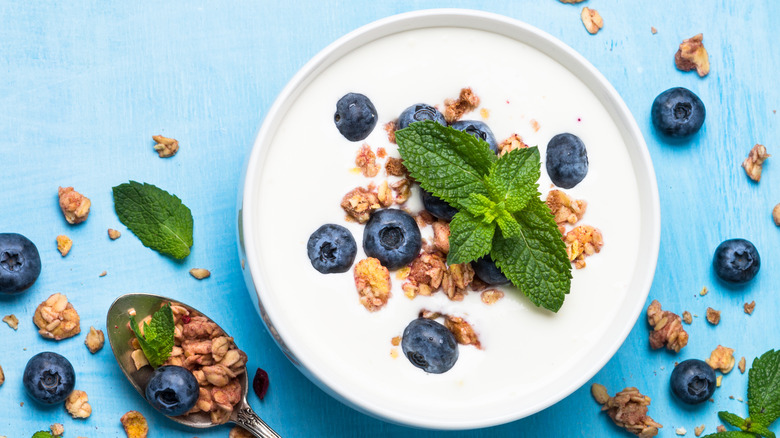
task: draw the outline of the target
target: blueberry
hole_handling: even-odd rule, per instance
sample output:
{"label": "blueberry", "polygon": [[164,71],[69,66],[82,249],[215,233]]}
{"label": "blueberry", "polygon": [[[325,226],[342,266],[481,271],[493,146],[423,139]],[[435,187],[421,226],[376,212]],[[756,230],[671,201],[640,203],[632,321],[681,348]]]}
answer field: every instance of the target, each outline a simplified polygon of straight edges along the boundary
{"label": "blueberry", "polygon": [[73,390],[75,385],[75,373],[71,364],[65,357],[53,352],[42,352],[32,357],[28,362],[23,373],[23,384],[30,397],[43,404],[54,404],[64,401]]}
{"label": "blueberry", "polygon": [[336,111],[334,117],[334,121],[339,132],[346,138],[351,141],[357,141],[365,139],[372,132],[378,121],[376,108],[370,100],[365,95],[357,93],[348,93],[338,100],[336,107]]}
{"label": "blueberry", "polygon": [[505,284],[509,282],[508,278],[503,274],[489,255],[483,257],[478,259],[471,264],[477,276],[483,281],[491,285]]}
{"label": "blueberry", "polygon": [[147,399],[155,409],[167,416],[178,416],[184,414],[194,407],[199,395],[199,388],[197,380],[189,370],[179,366],[167,365],[155,369],[146,387],[145,394]]}
{"label": "blueberry", "polygon": [[714,370],[706,362],[696,359],[690,359],[682,362],[675,366],[671,374],[670,383],[672,392],[683,402],[689,404],[697,404],[708,400],[714,393],[716,386],[716,375]]}
{"label": "blueberry", "polygon": [[546,153],[546,166],[547,172],[553,183],[559,187],[569,189],[575,186],[584,179],[588,171],[588,158],[586,149],[584,144],[580,138],[573,134],[567,133],[563,133],[554,136],[548,143]]}
{"label": "blueberry", "polygon": [[357,246],[355,240],[349,230],[340,225],[332,224],[325,224],[316,230],[310,237],[307,244],[307,249],[308,255],[313,267],[318,271],[325,274],[346,272],[351,266],[355,259],[357,251]]}
{"label": "blueberry", "polygon": [[498,149],[498,145],[494,135],[489,127],[484,123],[480,121],[468,120],[455,121],[451,126],[453,128],[465,132],[479,139],[486,141],[494,153],[497,153]]}
{"label": "blueberry", "polygon": [[425,209],[434,216],[440,219],[450,221],[454,217],[458,210],[434,195],[422,189],[421,188],[422,196],[422,201]]}
{"label": "blueberry", "polygon": [[390,270],[398,269],[408,264],[418,255],[422,245],[421,233],[415,220],[407,212],[397,209],[384,209],[373,212],[364,229],[363,246],[366,254],[379,260],[383,266]]}
{"label": "blueberry", "polygon": [[651,117],[653,125],[661,132],[669,137],[680,138],[686,137],[698,132],[705,120],[706,113],[705,106],[698,96],[686,88],[676,87],[667,90],[658,95],[653,102],[651,110]]}
{"label": "blueberry", "polygon": [[31,286],[37,279],[41,270],[41,261],[36,245],[24,236],[14,233],[0,233],[0,293],[13,294],[21,292]]}
{"label": "blueberry", "polygon": [[406,128],[412,123],[425,120],[432,120],[446,127],[446,122],[443,115],[435,108],[429,105],[422,103],[418,103],[407,108],[400,114],[396,124],[396,129],[400,130]]}
{"label": "blueberry", "polygon": [[429,373],[440,374],[445,372],[452,368],[458,359],[458,346],[454,335],[443,325],[433,320],[424,318],[419,318],[410,322],[403,332],[402,341],[402,350],[404,354],[413,365]]}
{"label": "blueberry", "polygon": [[729,239],[724,241],[716,248],[713,260],[713,267],[716,273],[722,280],[733,283],[744,283],[753,279],[760,269],[760,257],[756,248],[750,241],[743,239]]}

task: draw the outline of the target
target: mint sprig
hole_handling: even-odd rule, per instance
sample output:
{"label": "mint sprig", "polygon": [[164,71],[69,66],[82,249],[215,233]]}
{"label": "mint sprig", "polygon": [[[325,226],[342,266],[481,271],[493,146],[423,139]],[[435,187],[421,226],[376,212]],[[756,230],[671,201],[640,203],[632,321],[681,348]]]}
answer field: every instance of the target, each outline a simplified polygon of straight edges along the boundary
{"label": "mint sprig", "polygon": [[31,438],[54,438],[52,434],[48,431],[37,431],[39,432],[35,432]]}
{"label": "mint sprig", "polygon": [[470,262],[489,254],[503,273],[516,286],[536,305],[557,313],[570,289],[572,269],[560,233],[549,209],[541,199],[538,190],[541,163],[538,148],[534,147],[514,150],[499,158],[491,151],[487,143],[468,134],[430,121],[422,121],[396,132],[396,140],[406,168],[425,190],[444,200],[459,211],[450,223],[450,251],[447,259],[448,265]]}
{"label": "mint sprig", "polygon": [[179,198],[151,184],[130,181],[112,188],[115,210],[121,222],[131,230],[141,241],[143,245],[163,254],[169,255],[177,259],[184,259],[190,252],[190,248],[193,244],[193,219],[190,209],[184,205]]}
{"label": "mint sprig", "polygon": [[741,430],[735,431],[721,432],[708,435],[703,438],[725,438],[736,437],[754,438],[758,436],[766,438],[775,438],[775,434],[767,428],[780,417],[780,351],[770,350],[754,360],[748,374],[748,408],[749,416],[745,419],[735,414],[724,411],[718,412],[718,416],[723,422]]}
{"label": "mint sprig", "polygon": [[174,321],[172,311],[170,304],[167,304],[153,314],[151,320],[148,324],[144,323],[142,335],[134,316],[130,316],[130,325],[139,343],[144,354],[152,367],[156,368],[165,363],[172,351],[174,344]]}

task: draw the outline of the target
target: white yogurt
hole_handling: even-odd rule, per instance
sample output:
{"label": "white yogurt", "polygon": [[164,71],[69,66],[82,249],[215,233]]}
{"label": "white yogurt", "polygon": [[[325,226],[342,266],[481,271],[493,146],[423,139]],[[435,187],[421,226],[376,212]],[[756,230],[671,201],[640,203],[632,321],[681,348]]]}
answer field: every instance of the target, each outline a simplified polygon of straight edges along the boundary
{"label": "white yogurt", "polygon": [[[279,125],[261,171],[255,229],[265,287],[264,305],[275,310],[275,325],[284,328],[283,338],[306,367],[316,367],[326,384],[350,391],[354,401],[371,410],[411,414],[424,412],[435,420],[499,417],[523,406],[524,400],[552,397],[545,389],[571,371],[591,352],[622,304],[639,254],[639,195],[632,165],[617,126],[591,90],[566,68],[534,48],[493,33],[461,28],[435,28],[402,32],[374,41],[348,54],[320,73],[303,91]],[[580,136],[587,148],[590,165],[587,177],[575,188],[564,192],[589,204],[582,223],[600,228],[606,242],[600,254],[587,258],[587,268],[573,271],[572,289],[558,314],[538,308],[513,288],[502,287],[507,296],[492,306],[482,303],[478,293],[470,292],[463,302],[450,302],[442,291],[431,297],[406,298],[401,289],[402,282],[391,273],[394,294],[385,308],[371,314],[359,303],[352,273],[322,275],[310,266],[305,246],[311,233],[324,223],[339,223],[351,230],[359,246],[357,261],[365,257],[361,247],[363,225],[346,222],[339,204],[344,194],[371,181],[353,171],[355,154],[363,142],[349,143],[338,131],[333,122],[336,100],[349,91],[367,95],[378,109],[379,125],[365,141],[373,148],[385,147],[391,156],[399,156],[395,146],[389,143],[382,126],[411,104],[421,102],[438,105],[467,86],[473,89],[490,115],[484,120],[477,109],[463,118],[486,121],[499,141],[517,132],[528,145],[538,145],[544,161],[545,146],[553,135],[566,131]],[[464,316],[478,333],[483,349],[462,345],[456,366],[442,375],[430,375],[411,365],[399,350],[398,358],[391,358],[391,338],[398,336],[422,308]],[[551,186],[542,162],[541,192],[545,195]],[[419,193],[415,191],[409,207],[419,208]],[[386,178],[382,169],[376,181]]]}

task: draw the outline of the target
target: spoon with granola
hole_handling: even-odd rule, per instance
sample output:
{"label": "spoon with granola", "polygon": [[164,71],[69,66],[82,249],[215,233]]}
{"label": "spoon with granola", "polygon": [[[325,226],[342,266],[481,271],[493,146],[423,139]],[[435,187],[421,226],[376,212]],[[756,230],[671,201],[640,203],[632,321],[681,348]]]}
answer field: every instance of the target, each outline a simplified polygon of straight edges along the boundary
{"label": "spoon with granola", "polygon": [[120,368],[137,391],[162,413],[174,412],[166,402],[176,403],[189,397],[167,389],[160,394],[160,399],[150,398],[150,381],[164,369],[174,368],[187,374],[191,373],[197,383],[197,397],[190,397],[194,402],[187,406],[181,415],[167,415],[171,420],[195,428],[207,428],[230,422],[240,426],[259,438],[281,438],[252,410],[247,401],[248,381],[246,369],[247,356],[244,352],[238,349],[232,338],[212,320],[192,307],[161,296],[135,293],[121,296],[111,306],[107,315],[108,339]]}

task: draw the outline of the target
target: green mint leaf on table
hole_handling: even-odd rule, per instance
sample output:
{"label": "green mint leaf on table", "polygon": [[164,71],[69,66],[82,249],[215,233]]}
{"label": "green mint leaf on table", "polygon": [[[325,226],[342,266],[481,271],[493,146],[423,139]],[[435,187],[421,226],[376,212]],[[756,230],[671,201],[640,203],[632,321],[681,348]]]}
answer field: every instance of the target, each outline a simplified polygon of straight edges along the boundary
{"label": "green mint leaf on table", "polygon": [[193,240],[193,221],[190,209],[183,204],[179,198],[151,184],[132,181],[113,187],[113,193],[115,210],[121,222],[131,230],[141,241],[143,245],[163,254],[169,255],[177,259],[182,259],[189,255]]}
{"label": "green mint leaf on table", "polygon": [[486,143],[467,134],[431,121],[422,121],[396,132],[396,140],[402,158],[412,177],[420,183],[421,187],[459,210],[450,224],[450,248],[447,264],[467,263],[489,253],[500,269],[534,304],[555,312],[559,310],[571,286],[571,264],[567,256],[565,246],[549,208],[539,197],[538,180],[541,174],[540,152],[534,147],[512,151],[498,159]]}
{"label": "green mint leaf on table", "polygon": [[487,178],[488,189],[492,198],[504,203],[506,210],[513,213],[522,210],[531,198],[539,198],[537,182],[541,175],[539,150],[535,147],[510,151],[499,159]]}
{"label": "green mint leaf on table", "polygon": [[468,134],[448,127],[444,127],[433,121],[420,121],[412,124],[408,127],[395,133],[398,146],[405,166],[413,178],[419,182],[423,188],[457,208],[463,209],[462,201],[472,193],[489,196],[485,177],[498,159],[490,149],[487,143]]}
{"label": "green mint leaf on table", "polygon": [[570,291],[571,277],[571,265],[566,253],[563,240],[547,205],[540,198],[531,198],[525,209],[514,215],[521,229],[521,236],[516,238],[505,237],[499,231],[495,234],[490,255],[505,276],[527,296],[534,304],[555,312],[562,306],[565,296]]}
{"label": "green mint leaf on table", "polygon": [[780,351],[770,350],[754,360],[749,372],[748,393],[749,419],[753,422],[767,427],[780,417]]}
{"label": "green mint leaf on table", "polygon": [[756,435],[752,433],[743,431],[726,431],[724,432],[719,432],[707,435],[701,438],[756,438]]}
{"label": "green mint leaf on table", "polygon": [[53,438],[53,436],[50,432],[46,431],[38,431],[31,437],[34,438]]}
{"label": "green mint leaf on table", "polygon": [[735,414],[730,413],[726,411],[719,411],[718,416],[723,422],[738,428],[745,430],[746,420]]}
{"label": "green mint leaf on table", "polygon": [[171,353],[174,345],[174,320],[170,304],[166,304],[159,310],[154,313],[149,324],[144,323],[142,335],[134,316],[130,316],[130,324],[141,347],[144,354],[152,367],[156,368],[162,365],[167,360]]}
{"label": "green mint leaf on table", "polygon": [[466,263],[477,259],[487,254],[490,250],[496,227],[495,222],[486,222],[479,219],[467,211],[460,211],[453,218],[450,223],[450,250],[447,256],[447,264],[453,264]]}

